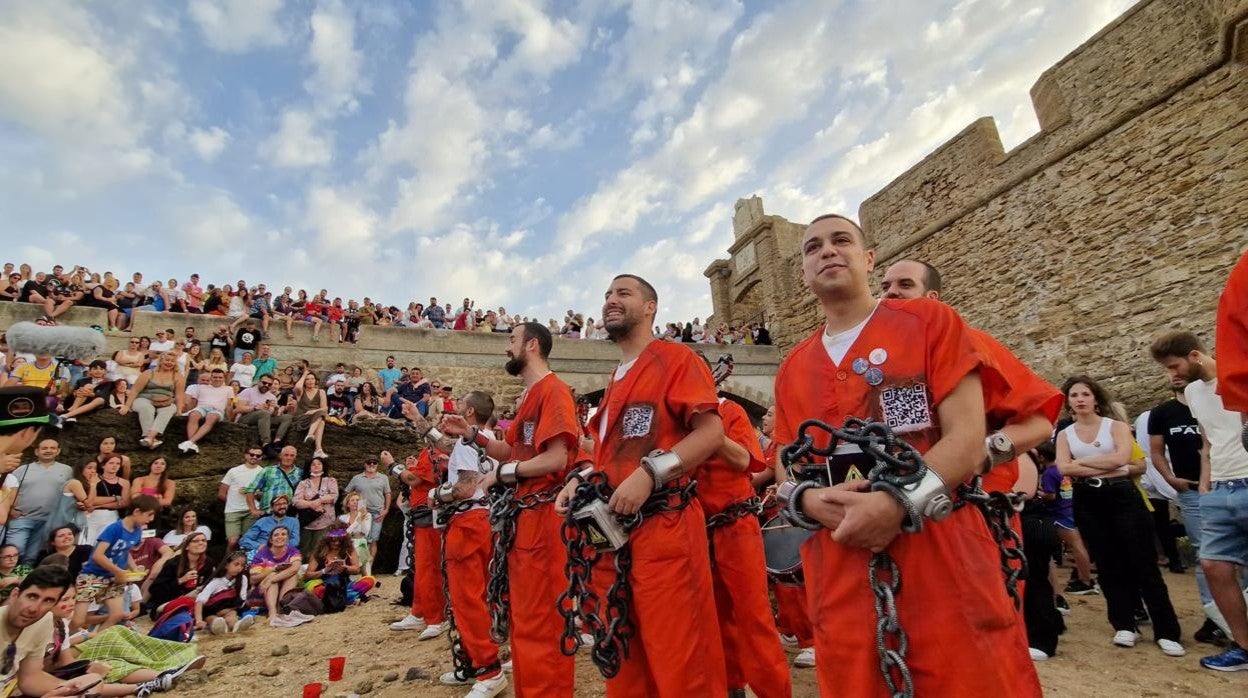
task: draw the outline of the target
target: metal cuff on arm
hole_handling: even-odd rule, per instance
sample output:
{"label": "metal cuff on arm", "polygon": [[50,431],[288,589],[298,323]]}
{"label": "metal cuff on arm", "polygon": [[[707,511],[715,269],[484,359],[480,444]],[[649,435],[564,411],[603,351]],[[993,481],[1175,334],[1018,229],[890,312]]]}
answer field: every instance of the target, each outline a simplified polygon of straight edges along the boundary
{"label": "metal cuff on arm", "polygon": [[983,472],[988,472],[993,467],[1011,461],[1017,457],[1016,446],[1010,437],[1003,432],[997,431],[987,436],[985,440],[985,449],[986,457]]}
{"label": "metal cuff on arm", "polygon": [[953,503],[949,488],[934,470],[928,469],[920,481],[912,485],[900,487],[884,481],[874,481],[871,487],[872,491],[884,491],[891,495],[902,505],[906,512],[907,520],[902,526],[903,532],[916,533],[922,530],[924,518],[934,521],[941,521],[953,512]]}
{"label": "metal cuff on arm", "polygon": [[815,481],[806,481],[796,482],[792,480],[788,480],[777,487],[776,498],[780,506],[780,514],[792,525],[808,530],[819,530],[823,526],[819,522],[806,516],[801,509],[801,499],[807,490],[819,486]]}
{"label": "metal cuff on arm", "polygon": [[450,503],[455,501],[452,483],[447,482],[430,491],[430,496],[437,501],[444,504]]}
{"label": "metal cuff on arm", "polygon": [[510,486],[517,484],[520,479],[518,471],[519,461],[509,461],[498,466],[497,475],[498,480],[501,484]]}
{"label": "metal cuff on arm", "polygon": [[684,464],[676,453],[669,451],[664,451],[656,449],[640,460],[640,466],[651,476],[656,490],[683,475]]}

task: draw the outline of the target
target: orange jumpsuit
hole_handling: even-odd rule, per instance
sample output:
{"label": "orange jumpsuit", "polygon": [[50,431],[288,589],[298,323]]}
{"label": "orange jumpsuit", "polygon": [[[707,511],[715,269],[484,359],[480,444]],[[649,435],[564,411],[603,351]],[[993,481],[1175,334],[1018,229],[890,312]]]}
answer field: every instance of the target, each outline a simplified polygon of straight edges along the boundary
{"label": "orange jumpsuit", "polygon": [[[907,658],[917,696],[1041,696],[1041,689],[1028,649],[1024,627],[1001,583],[998,552],[980,512],[967,505],[939,523],[927,521],[920,534],[900,533],[887,548],[901,570],[902,588],[897,598],[898,615],[910,642]],[[962,379],[975,372],[991,374],[969,340],[966,325],[950,307],[935,301],[917,299],[905,301],[883,300],[838,365],[832,362],[821,340],[822,330],[792,350],[776,377],[776,441],[792,444],[800,421],[813,417],[839,427],[850,415],[891,425],[899,436],[924,453],[941,438],[937,407]],[[817,671],[821,696],[884,696],[887,692],[876,648],[874,598],[868,583],[869,550],[838,544],[827,532],[816,532],[803,546],[804,569],[816,639]],[[860,375],[852,367],[870,359],[876,371]]]}
{"label": "orange jumpsuit", "polygon": [[[804,584],[783,584],[769,579],[769,586],[775,598],[776,606],[776,624],[779,632],[796,638],[798,647],[802,649],[813,647],[814,637],[806,600],[806,588]],[[768,447],[763,451],[768,467],[775,468],[778,462],[779,443],[773,438],[769,442]],[[764,511],[764,520],[768,521],[778,513],[778,505],[773,505],[770,512]]]}
{"label": "orange jumpsuit", "polygon": [[[454,514],[444,530],[447,574],[451,605],[455,620],[455,628],[459,632],[463,646],[475,668],[494,666],[494,670],[478,675],[478,679],[493,678],[501,672],[497,647],[490,637],[491,619],[486,599],[486,587],[489,564],[493,551],[491,527],[487,508],[481,507]],[[477,458],[472,448],[457,441],[448,468],[465,470],[475,466]],[[447,480],[454,482],[457,477],[456,473],[450,473]],[[469,468],[460,467],[464,462],[472,462]]]}
{"label": "orange jumpsuit", "polygon": [[[424,619],[428,624],[441,624],[444,619],[445,603],[441,574],[441,541],[440,532],[431,526],[413,528],[413,592],[411,610],[413,616]],[[430,449],[425,449],[418,457],[417,461],[409,470],[422,480],[410,488],[409,503],[413,509],[428,506],[428,489],[436,485],[433,463],[430,459]]]}
{"label": "orange jumpsuit", "polygon": [[[759,698],[789,698],[792,689],[786,655],[780,643],[768,595],[766,567],[759,522],[755,515],[749,514],[708,531],[711,547],[715,598],[730,690],[750,687]],[[767,465],[748,416],[740,405],[730,400],[720,400],[719,411],[726,437],[749,450],[750,462],[746,471],[737,470],[716,455],[704,462],[697,472],[697,496],[709,519],[735,503],[755,497],[749,474],[763,471]]]}
{"label": "orange jumpsuit", "polygon": [[[630,534],[632,591],[631,618],[635,631],[628,658],[623,661],[620,672],[606,683],[609,698],[722,698],[727,692],[723,653],[716,614],[704,514],[696,497],[682,510],[653,514]],[[718,403],[712,377],[703,360],[682,344],[654,341],[648,344],[622,377],[611,382],[590,425],[595,440],[594,469],[603,472],[614,487],[639,468],[640,459],[655,449],[669,450],[691,432],[693,419],[700,413],[716,411]],[[688,477],[670,485],[687,485]]]}
{"label": "orange jumpsuit", "polygon": [[[511,648],[514,665],[513,676],[516,696],[573,696],[575,661],[560,651],[559,630],[564,624],[558,605],[559,596],[566,591],[565,567],[567,555],[560,533],[562,519],[555,513],[553,502],[520,512],[517,520],[515,542],[508,559],[509,593],[511,608]],[[506,434],[506,441],[512,446],[511,459],[523,462],[536,456],[554,442],[563,441],[567,447],[567,462],[561,470],[542,477],[521,479],[517,486],[517,497],[560,487],[578,452],[577,442],[580,431],[575,404],[569,387],[552,372],[528,389]]]}
{"label": "orange jumpsuit", "polygon": [[1217,392],[1221,396],[1225,409],[1235,412],[1248,413],[1248,253],[1245,253],[1232,270],[1218,303],[1216,330]]}

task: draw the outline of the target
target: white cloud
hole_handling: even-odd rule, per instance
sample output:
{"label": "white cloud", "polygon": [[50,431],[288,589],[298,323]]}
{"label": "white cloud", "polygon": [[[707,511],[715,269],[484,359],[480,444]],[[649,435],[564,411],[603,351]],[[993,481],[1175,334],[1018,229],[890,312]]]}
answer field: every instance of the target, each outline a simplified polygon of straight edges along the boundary
{"label": "white cloud", "polygon": [[318,234],[310,251],[321,260],[337,264],[342,262],[359,263],[373,260],[378,232],[378,216],[358,198],[348,193],[317,185],[309,191],[304,225]]}
{"label": "white cloud", "polygon": [[355,95],[368,89],[362,78],[364,58],[363,53],[355,47],[355,18],[339,0],[321,0],[310,20],[312,38],[309,49],[309,57],[315,69],[314,74],[304,83],[304,87],[323,110],[332,113],[342,109],[349,113],[359,108]]}
{"label": "white cloud", "polygon": [[191,17],[200,28],[208,45],[219,51],[229,53],[242,53],[258,48],[278,46],[286,42],[286,37],[278,18],[284,0],[191,0],[188,10]]}
{"label": "white cloud", "polygon": [[236,263],[245,257],[250,245],[254,243],[257,226],[249,214],[240,207],[227,192],[218,191],[196,197],[189,203],[174,207],[172,215],[174,227],[180,243],[192,252],[205,253],[228,258]]}
{"label": "white cloud", "polygon": [[319,126],[314,117],[309,113],[296,109],[288,109],[282,112],[278,131],[260,145],[260,154],[271,160],[275,166],[286,168],[300,168],[320,166],[330,163],[333,156],[332,136],[315,132]]}
{"label": "white cloud", "polygon": [[208,162],[215,160],[225,148],[230,139],[230,134],[219,127],[214,126],[207,129],[195,129],[189,132],[188,139],[191,146],[202,159]]}

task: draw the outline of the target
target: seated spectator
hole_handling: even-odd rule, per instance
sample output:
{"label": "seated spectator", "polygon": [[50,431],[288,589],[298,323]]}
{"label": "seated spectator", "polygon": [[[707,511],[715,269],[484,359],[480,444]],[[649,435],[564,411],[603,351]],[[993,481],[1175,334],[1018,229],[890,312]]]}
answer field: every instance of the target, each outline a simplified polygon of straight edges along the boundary
{"label": "seated spectator", "polygon": [[361,312],[359,304],[354,300],[350,300],[345,312],[344,329],[344,338],[351,343],[358,343],[359,335],[359,330],[362,320],[363,315]]}
{"label": "seated spectator", "polygon": [[99,631],[119,622],[125,614],[123,595],[126,574],[136,568],[130,551],[141,543],[142,529],[151,522],[159,508],[158,502],[152,497],[141,495],[134,498],[125,517],[111,524],[101,533],[91,556],[84,565],[75,583],[77,591],[72,627],[77,630],[85,627],[87,614],[92,602],[105,604],[107,616],[100,624]]}
{"label": "seated spectator", "polygon": [[206,289],[203,310],[204,314],[216,316],[224,316],[225,312],[229,305],[229,297],[223,288],[215,288],[210,283]]}
{"label": "seated spectator", "polygon": [[38,388],[48,392],[48,405],[50,409],[55,409],[59,404],[59,400],[56,395],[59,390],[58,381],[58,371],[61,365],[49,354],[37,354],[34,361],[30,361],[15,366],[10,374],[21,385]]}
{"label": "seated spectator", "polygon": [[20,273],[14,272],[8,275],[6,284],[0,291],[0,301],[5,302],[19,302],[21,295],[21,291],[23,282]]}
{"label": "seated spectator", "polygon": [[135,307],[134,310],[141,312],[164,312],[170,309],[171,302],[165,290],[161,281],[157,280],[152,283],[148,290],[150,294],[150,303]]}
{"label": "seated spectator", "polygon": [[154,563],[143,586],[149,615],[153,620],[165,609],[165,605],[174,600],[183,597],[194,598],[202,587],[208,583],[214,567],[207,555],[209,536],[199,531],[193,531],[182,538],[179,545],[168,556],[163,556]]}
{"label": "seated spectator", "polygon": [[186,300],[186,294],[182,290],[175,278],[171,278],[164,287],[166,296],[169,302],[169,312],[185,313],[189,312]]}
{"label": "seated spectator", "polygon": [[287,531],[289,544],[297,548],[300,542],[301,528],[297,517],[288,515],[291,496],[286,494],[279,494],[272,499],[270,505],[270,514],[258,518],[248,531],[244,533],[239,542],[239,547],[244,550],[251,551],[257,550],[267,540],[274,529],[281,528]]}
{"label": "seated spectator", "polygon": [[206,372],[210,373],[213,370],[228,371],[229,367],[226,361],[224,354],[221,349],[217,347],[213,347],[205,365],[201,368],[201,375]]}
{"label": "seated spectator", "polygon": [[[244,324],[253,328],[258,320],[260,324],[260,331],[267,334],[272,312],[266,289],[264,284],[259,284],[254,293],[248,295],[245,299],[247,306],[245,315],[233,322],[230,329],[235,329],[238,325]],[[254,351],[254,346],[246,348]]]}
{"label": "seated spectator", "polygon": [[322,442],[326,416],[328,415],[328,400],[325,392],[319,388],[315,374],[310,372],[305,375],[296,390],[294,405],[287,408],[293,410],[293,425],[296,430],[308,430],[303,441],[313,440],[315,448],[314,456],[327,459],[328,455],[323,449]]}
{"label": "seated spectator", "polygon": [[123,626],[114,626],[90,639],[79,635],[71,635],[71,620],[75,605],[75,592],[71,587],[62,597],[53,614],[56,620],[53,642],[49,644],[45,656],[45,669],[63,679],[78,676],[101,678],[106,682],[94,687],[88,695],[109,696],[148,695],[169,690],[174,680],[187,671],[202,667],[206,660],[197,654],[194,644],[152,638]]}
{"label": "seated spectator", "polygon": [[434,329],[446,329],[447,325],[446,319],[447,315],[446,310],[439,305],[436,298],[431,298],[429,305],[420,316],[428,320]]}
{"label": "seated spectator", "polygon": [[325,316],[327,324],[331,327],[331,335],[340,343],[346,339],[346,328],[345,309],[343,308],[341,298],[334,298],[332,303],[325,306]]}
{"label": "seated spectator", "polygon": [[194,341],[186,351],[186,380],[188,384],[193,384],[197,382],[198,377],[202,371],[208,370],[208,359],[203,354],[202,344],[198,341]]}
{"label": "seated spectator", "polygon": [[117,283],[114,279],[93,288],[88,296],[83,300],[82,304],[88,307],[93,307],[105,310],[107,315],[108,330],[124,330],[127,324],[126,317],[118,304],[116,291]]}
{"label": "seated spectator", "polygon": [[404,402],[414,403],[422,416],[427,416],[428,407],[426,399],[432,391],[432,386],[424,377],[422,371],[418,368],[411,368],[406,381],[401,378],[390,401],[388,412],[388,416],[394,419],[402,419],[402,406]]}
{"label": "seated spectator", "polygon": [[[303,306],[303,314],[302,321],[313,324],[313,331],[310,339],[314,342],[319,341],[319,337],[322,326],[324,322],[323,318],[324,308],[323,304],[318,297],[311,300],[304,301]],[[306,298],[306,295],[301,289],[300,294],[301,298]]]}
{"label": "seated spectator", "polygon": [[236,332],[234,337],[232,358],[234,363],[241,363],[243,352],[250,352],[254,358],[263,336],[260,330],[256,329],[256,321],[248,317],[244,322],[244,326]]}
{"label": "seated spectator", "polygon": [[278,397],[273,390],[275,379],[271,376],[266,376],[258,380],[255,384],[239,393],[234,404],[235,421],[240,424],[257,426],[261,447],[267,447],[275,441],[272,429],[273,420],[277,421],[276,442],[283,442],[293,420],[293,415],[280,410],[278,406]]}
{"label": "seated spectator", "polygon": [[[207,351],[209,355],[209,364],[220,363],[224,366],[227,362],[225,357],[232,354],[233,340],[230,336],[228,326],[223,324],[217,326],[208,341]],[[212,351],[215,349],[221,352],[220,357],[214,357]]]}
{"label": "seated spectator", "polygon": [[308,464],[307,477],[299,482],[295,489],[293,503],[300,520],[300,536],[302,549],[309,552],[314,551],[327,530],[336,523],[334,506],[338,496],[338,487],[336,479],[328,475],[325,460],[314,457]]}
{"label": "seated spectator", "polygon": [[109,409],[119,410],[126,402],[129,396],[130,385],[127,380],[122,378],[113,381],[112,388],[107,401],[107,405]]}
{"label": "seated spectator", "polygon": [[82,566],[90,556],[93,550],[92,546],[79,543],[78,540],[81,530],[73,524],[66,524],[56,528],[51,532],[49,546],[40,560],[40,566],[48,564],[50,558],[54,556],[66,566],[70,573],[71,577],[76,578],[80,571]]}
{"label": "seated spectator", "polygon": [[64,569],[56,566],[36,568],[19,585],[17,594],[6,604],[0,607],[0,646],[7,647],[4,660],[0,667],[0,690],[7,694],[34,696],[42,696],[57,692],[61,695],[81,694],[99,683],[98,676],[87,676],[64,680],[46,672],[41,660],[54,639],[55,620],[51,612],[74,583]]}
{"label": "seated spectator", "polygon": [[142,347],[142,338],[130,337],[128,341],[128,347],[114,354],[113,360],[116,364],[116,371],[119,377],[128,381],[130,385],[134,385],[140,374],[145,368],[147,364],[146,352]]}
{"label": "seated spectator", "polygon": [[383,402],[373,383],[367,381],[361,384],[361,389],[354,401],[354,413],[352,417],[352,423],[357,423],[363,419],[371,419],[384,418],[383,411]]}
{"label": "seated spectator", "polygon": [[162,508],[171,506],[175,495],[176,481],[168,476],[168,464],[166,458],[162,456],[158,456],[150,463],[148,473],[133,480],[131,484],[131,491],[133,495],[142,494],[152,496],[158,500]]}
{"label": "seated spectator", "polygon": [[326,421],[343,427],[351,417],[353,410],[353,400],[347,391],[345,379],[334,382],[325,392],[327,404],[327,414]]}
{"label": "seated spectator", "polygon": [[225,298],[226,316],[234,319],[245,318],[247,308],[246,299],[246,288],[240,288],[236,290],[230,284],[226,284],[222,287]]}
{"label": "seated spectator", "polygon": [[199,286],[199,274],[192,274],[187,282],[180,288],[185,295],[186,312],[194,314],[199,314],[203,313],[203,305],[205,298],[205,292],[203,288]]}
{"label": "seated spectator", "polygon": [[296,612],[286,615],[279,613],[279,600],[298,586],[298,576],[301,564],[301,556],[297,547],[290,542],[290,533],[286,527],[276,527],[269,533],[266,543],[257,550],[252,560],[250,581],[254,590],[250,597],[262,599],[267,609],[271,627],[294,627],[310,621],[311,617]]}
{"label": "seated spectator", "polygon": [[99,477],[86,505],[86,512],[87,527],[84,534],[84,542],[90,545],[95,545],[96,541],[105,529],[120,518],[119,511],[124,510],[131,502],[130,484],[121,475],[121,455],[112,454],[103,458],[99,465]]}
{"label": "seated spectator", "polygon": [[237,383],[240,389],[246,389],[251,387],[257,369],[253,363],[253,354],[249,351],[244,351],[239,362],[232,365],[229,370],[231,383]]}
{"label": "seated spectator", "polygon": [[316,546],[303,576],[307,590],[315,594],[324,602],[328,599],[336,597],[344,603],[341,607],[332,602],[323,604],[327,613],[341,612],[347,606],[359,601],[361,587],[365,592],[373,587],[371,576],[361,579],[358,587],[352,583],[351,576],[361,574],[362,568],[356,552],[344,530],[338,528],[328,534]]}
{"label": "seated spectator", "polygon": [[293,300],[291,296],[291,287],[286,287],[283,293],[273,298],[270,304],[272,317],[280,320],[284,323],[286,339],[293,339],[292,327],[295,319],[296,312],[293,306]]}
{"label": "seated spectator", "polygon": [[17,545],[7,544],[0,545],[0,604],[7,602],[8,598],[21,582],[33,569],[31,565],[20,563],[20,552]]}
{"label": "seated spectator", "polygon": [[228,419],[232,416],[230,412],[230,401],[234,396],[233,390],[225,384],[225,373],[217,369],[212,369],[210,386],[199,385],[194,400],[194,404],[189,411],[186,430],[187,440],[178,445],[178,449],[184,454],[199,453],[198,442],[208,434],[218,422]]}
{"label": "seated spectator", "polygon": [[252,380],[258,380],[265,376],[275,376],[277,372],[277,360],[271,356],[271,347],[265,343],[261,343],[258,347],[258,356],[252,361],[256,369]]}
{"label": "seated spectator", "polygon": [[345,496],[342,503],[342,513],[339,518],[356,551],[361,564],[365,571],[365,575],[371,576],[371,546],[368,539],[373,528],[373,517],[368,511],[364,500],[360,492],[352,491]]}
{"label": "seated spectator", "polygon": [[155,369],[141,374],[134,385],[127,402],[118,410],[123,416],[133,409],[138,415],[143,436],[138,443],[153,450],[162,443],[160,437],[180,405],[185,399],[185,379],[176,369],[176,360],[171,353],[162,354]]}
{"label": "seated spectator", "polygon": [[239,617],[246,609],[246,600],[249,594],[249,577],[247,573],[247,554],[242,551],[235,551],[228,554],[212,574],[212,578],[197,595],[195,601],[195,626],[197,630],[208,629],[211,634],[218,635],[241,632],[255,624],[252,616]]}
{"label": "seated spectator", "polygon": [[112,382],[106,379],[106,365],[104,361],[96,359],[89,364],[88,375],[76,382],[68,407],[61,415],[61,424],[76,422],[78,417],[96,410],[106,405],[108,397],[112,392],[113,386]]}

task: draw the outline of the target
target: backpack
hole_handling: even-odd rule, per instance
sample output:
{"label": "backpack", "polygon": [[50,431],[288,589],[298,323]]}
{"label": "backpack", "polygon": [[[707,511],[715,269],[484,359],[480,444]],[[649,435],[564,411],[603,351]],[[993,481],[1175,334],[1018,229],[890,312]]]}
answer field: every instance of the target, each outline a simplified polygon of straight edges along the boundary
{"label": "backpack", "polygon": [[188,643],[193,640],[195,631],[193,611],[182,605],[166,610],[158,617],[149,633],[150,637],[164,640]]}

